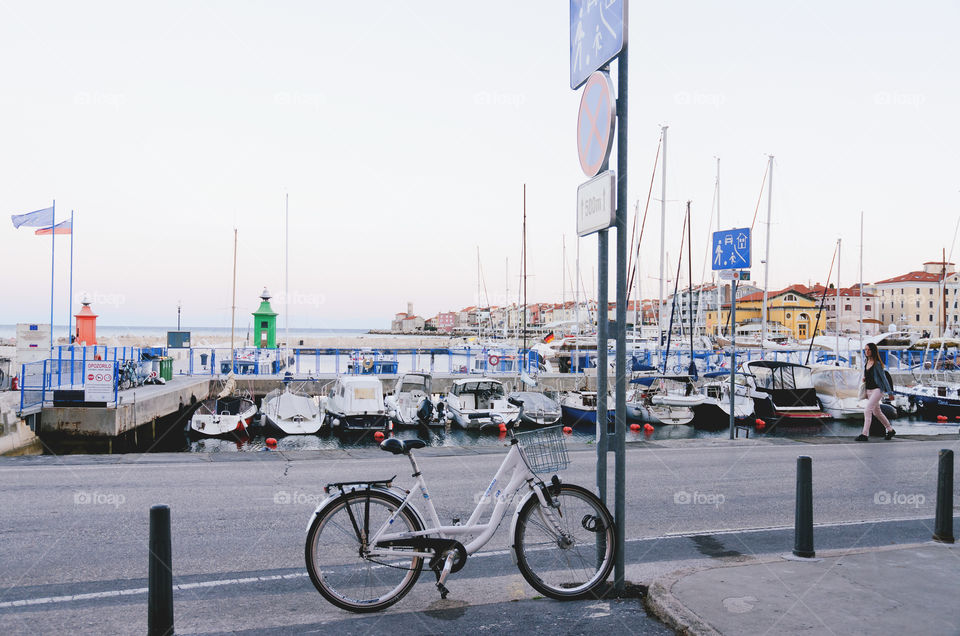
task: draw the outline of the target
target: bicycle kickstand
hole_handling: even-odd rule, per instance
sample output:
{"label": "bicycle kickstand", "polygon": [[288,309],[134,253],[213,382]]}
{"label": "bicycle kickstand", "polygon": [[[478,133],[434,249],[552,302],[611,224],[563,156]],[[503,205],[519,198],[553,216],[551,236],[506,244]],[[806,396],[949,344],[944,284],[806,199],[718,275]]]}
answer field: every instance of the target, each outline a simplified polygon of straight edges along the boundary
{"label": "bicycle kickstand", "polygon": [[436,586],[440,593],[442,599],[446,599],[450,591],[445,587],[444,583],[447,577],[450,573],[455,559],[455,553],[449,553],[446,558],[443,566],[442,571],[435,570],[437,581]]}

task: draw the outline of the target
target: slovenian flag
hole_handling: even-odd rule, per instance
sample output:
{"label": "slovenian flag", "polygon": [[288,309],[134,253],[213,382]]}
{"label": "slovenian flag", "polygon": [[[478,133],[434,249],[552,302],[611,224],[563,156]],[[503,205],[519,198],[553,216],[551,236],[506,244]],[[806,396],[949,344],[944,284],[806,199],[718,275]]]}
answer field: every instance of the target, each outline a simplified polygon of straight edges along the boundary
{"label": "slovenian flag", "polygon": [[35,231],[35,235],[44,235],[55,234],[59,235],[64,234],[72,234],[72,219],[68,219],[50,227],[41,228]]}
{"label": "slovenian flag", "polygon": [[48,228],[54,224],[54,207],[50,207],[19,215],[12,215],[11,217],[14,227],[18,228],[22,226],[33,227],[46,227]]}

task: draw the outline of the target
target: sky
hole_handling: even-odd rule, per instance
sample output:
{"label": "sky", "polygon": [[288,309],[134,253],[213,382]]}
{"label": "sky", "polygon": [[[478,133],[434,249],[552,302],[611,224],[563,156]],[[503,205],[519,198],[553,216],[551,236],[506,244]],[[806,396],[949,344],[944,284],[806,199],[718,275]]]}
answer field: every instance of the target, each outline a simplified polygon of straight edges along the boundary
{"label": "sky", "polygon": [[[559,0],[463,2],[398,0],[362,2],[2,2],[0,18],[0,213],[17,214],[56,204],[58,222],[74,211],[74,313],[86,293],[104,325],[175,325],[178,302],[186,326],[230,326],[234,237],[237,229],[237,327],[245,328],[265,286],[294,328],[383,328],[410,303],[424,317],[478,303],[478,256],[480,305],[519,301],[525,186],[528,302],[571,300],[578,252],[583,295],[596,294],[597,237],[576,238],[575,188],[586,179],[577,159],[576,124],[581,92],[569,89],[569,7]],[[686,201],[690,200],[694,284],[712,277],[706,256],[709,234],[718,228],[714,193],[720,157],[719,228],[753,227],[753,279],[762,285],[769,228],[769,289],[825,280],[840,238],[839,276],[843,287],[859,281],[861,211],[863,215],[863,280],[870,282],[906,273],[953,252],[960,209],[960,126],[957,122],[960,2],[704,2],[633,2],[629,18],[628,207],[643,216],[662,127],[668,125],[665,197],[658,165],[640,250],[642,296],[659,295],[661,198],[666,199],[665,246],[668,290],[675,282]],[[50,321],[50,239],[0,221],[0,324]],[[69,237],[55,238],[55,324],[65,324],[68,315]],[[775,155],[769,227],[764,179],[768,155]]]}

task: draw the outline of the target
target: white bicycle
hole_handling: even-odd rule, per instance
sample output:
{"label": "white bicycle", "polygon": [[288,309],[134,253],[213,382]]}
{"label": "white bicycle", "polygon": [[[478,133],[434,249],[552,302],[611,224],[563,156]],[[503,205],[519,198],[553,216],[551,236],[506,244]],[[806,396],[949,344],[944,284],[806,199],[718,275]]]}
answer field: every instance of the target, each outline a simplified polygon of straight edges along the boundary
{"label": "white bicycle", "polygon": [[[558,600],[589,597],[604,583],[614,566],[615,528],[613,517],[598,497],[584,487],[562,483],[555,474],[547,484],[536,475],[565,468],[570,462],[560,426],[515,435],[512,430],[522,416],[522,402],[510,399],[521,411],[507,426],[510,437],[509,451],[467,522],[442,526],[412,451],[427,445],[421,440],[386,439],[379,445],[384,451],[407,455],[413,469],[414,488],[407,490],[393,486],[393,479],[328,484],[325,489],[329,496],[314,512],[308,527],[305,555],[308,574],[319,592],[334,605],[355,612],[370,612],[383,609],[400,600],[415,584],[427,559],[442,598],[447,598],[446,578],[464,567],[468,558],[488,542],[505,516],[511,501],[517,501],[511,528],[513,556],[523,577],[540,593]],[[421,498],[429,514],[429,528],[412,503]],[[492,505],[492,511],[484,524],[479,521]]]}

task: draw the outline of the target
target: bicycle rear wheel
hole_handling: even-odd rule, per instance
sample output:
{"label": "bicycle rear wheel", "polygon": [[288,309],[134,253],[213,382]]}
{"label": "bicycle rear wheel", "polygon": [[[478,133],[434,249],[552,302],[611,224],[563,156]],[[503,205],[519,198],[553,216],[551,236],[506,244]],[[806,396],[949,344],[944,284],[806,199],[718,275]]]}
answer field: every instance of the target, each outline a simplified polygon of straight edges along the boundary
{"label": "bicycle rear wheel", "polygon": [[615,541],[615,527],[613,518],[600,499],[587,489],[571,484],[561,484],[558,490],[550,488],[556,507],[543,507],[536,496],[530,497],[520,511],[514,538],[514,546],[520,571],[530,585],[545,596],[561,600],[587,597],[607,579],[614,565]]}
{"label": "bicycle rear wheel", "polygon": [[[307,569],[313,584],[327,600],[340,608],[355,612],[372,612],[386,608],[401,599],[416,583],[423,565],[422,557],[399,555],[372,557],[364,554],[357,531],[357,527],[369,537],[376,533],[403,503],[399,498],[380,491],[358,491],[344,494],[323,510],[314,520],[308,532],[305,553]],[[418,516],[408,508],[404,508],[390,527],[391,534],[424,529]],[[364,518],[369,519],[364,530]]]}

